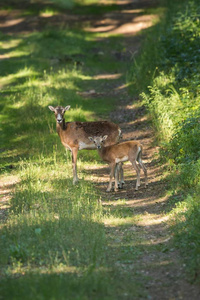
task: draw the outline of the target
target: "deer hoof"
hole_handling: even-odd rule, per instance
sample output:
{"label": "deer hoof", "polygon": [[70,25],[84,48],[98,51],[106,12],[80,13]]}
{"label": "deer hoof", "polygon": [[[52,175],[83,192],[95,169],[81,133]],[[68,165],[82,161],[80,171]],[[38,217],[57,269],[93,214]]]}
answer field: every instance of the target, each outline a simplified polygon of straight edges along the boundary
{"label": "deer hoof", "polygon": [[73,185],[75,185],[80,181],[77,179],[75,180],[73,180]]}

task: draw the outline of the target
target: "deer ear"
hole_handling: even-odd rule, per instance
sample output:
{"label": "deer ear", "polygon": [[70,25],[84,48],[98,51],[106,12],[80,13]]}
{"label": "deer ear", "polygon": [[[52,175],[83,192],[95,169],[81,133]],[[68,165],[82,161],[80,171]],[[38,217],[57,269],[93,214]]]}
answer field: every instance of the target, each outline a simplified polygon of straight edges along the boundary
{"label": "deer ear", "polygon": [[91,141],[95,140],[91,137],[89,137],[87,138]]}
{"label": "deer ear", "polygon": [[69,110],[70,109],[70,105],[69,105],[65,107],[64,110],[65,111]]}
{"label": "deer ear", "polygon": [[52,106],[48,106],[48,107],[51,111],[55,112],[55,108]]}
{"label": "deer ear", "polygon": [[105,140],[108,138],[108,135],[104,135],[106,136],[103,136],[102,140],[104,141]]}

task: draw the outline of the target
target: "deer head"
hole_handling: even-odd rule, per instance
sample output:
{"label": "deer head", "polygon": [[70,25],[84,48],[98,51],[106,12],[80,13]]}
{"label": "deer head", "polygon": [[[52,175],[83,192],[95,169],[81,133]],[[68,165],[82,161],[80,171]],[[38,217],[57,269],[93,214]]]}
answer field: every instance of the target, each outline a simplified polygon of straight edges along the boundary
{"label": "deer head", "polygon": [[61,124],[63,122],[65,111],[69,110],[70,108],[69,104],[68,106],[64,107],[60,106],[56,106],[55,108],[52,106],[48,106],[50,110],[54,112],[56,119],[57,123]]}

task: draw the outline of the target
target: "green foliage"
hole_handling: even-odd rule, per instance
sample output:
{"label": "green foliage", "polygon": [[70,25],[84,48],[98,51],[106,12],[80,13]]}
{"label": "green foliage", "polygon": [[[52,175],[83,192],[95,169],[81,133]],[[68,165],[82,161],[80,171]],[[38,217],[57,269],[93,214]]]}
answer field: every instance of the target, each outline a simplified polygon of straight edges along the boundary
{"label": "green foliage", "polygon": [[176,234],[176,238],[175,241],[177,245],[180,249],[190,272],[190,278],[194,281],[198,279],[200,275],[199,271],[200,259],[200,226],[199,215],[200,211],[199,194],[199,185],[196,192],[193,196],[188,195],[185,200],[185,201],[181,203],[179,202],[176,207],[173,211],[171,215],[172,230],[174,230]]}
{"label": "green foliage", "polygon": [[171,157],[174,159],[175,163],[194,163],[199,159],[200,155],[200,142],[199,138],[200,134],[200,111],[197,111],[186,119],[181,123],[179,123],[180,126],[172,138],[169,148],[169,150],[171,153]]}
{"label": "green foliage", "polygon": [[[182,203],[178,202],[176,209],[172,210],[173,220],[173,229],[177,243],[177,246],[181,249],[189,267],[191,274],[199,276],[200,258],[199,230],[200,226],[199,215],[200,159],[200,96],[199,92],[200,72],[200,53],[199,49],[200,39],[200,6],[199,1],[168,1],[164,3],[168,9],[165,16],[159,27],[155,26],[145,42],[141,55],[133,65],[130,75],[130,83],[136,84],[137,80],[143,84],[139,87],[144,91],[141,95],[142,99],[152,116],[153,122],[156,128],[162,148],[161,156],[169,161],[169,166],[171,166],[171,171],[175,170],[170,177],[174,189],[180,193],[184,194],[185,199]],[[141,58],[143,61],[141,65]]]}
{"label": "green foliage", "polygon": [[150,95],[144,93],[140,96],[142,96],[145,104],[148,108],[151,114],[154,119],[154,123],[156,127],[159,134],[159,138],[165,141],[169,141],[173,134],[175,129],[182,117],[179,113],[182,109],[183,105],[180,96],[172,85],[173,79],[172,75],[170,78],[166,76],[162,73],[162,74],[154,79],[154,85],[149,88]]}

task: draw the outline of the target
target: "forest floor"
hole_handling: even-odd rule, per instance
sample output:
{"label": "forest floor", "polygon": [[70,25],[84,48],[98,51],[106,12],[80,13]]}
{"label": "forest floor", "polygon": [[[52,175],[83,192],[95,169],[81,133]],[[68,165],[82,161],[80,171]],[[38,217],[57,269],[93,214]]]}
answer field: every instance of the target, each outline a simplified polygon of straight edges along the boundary
{"label": "forest floor", "polygon": [[[115,97],[117,105],[116,110],[110,113],[110,120],[119,124],[122,130],[124,140],[137,139],[144,145],[144,161],[148,171],[149,186],[145,190],[143,176],[140,189],[135,192],[135,174],[130,164],[124,164],[125,178],[125,184],[123,189],[117,192],[105,193],[109,175],[107,166],[93,170],[86,167],[86,173],[93,175],[93,180],[101,193],[102,201],[105,210],[109,209],[113,214],[121,209],[124,214],[132,212],[136,221],[127,223],[123,226],[116,225],[105,219],[105,225],[108,243],[112,247],[108,252],[110,264],[115,263],[120,276],[128,272],[132,280],[145,277],[146,291],[149,299],[183,299],[188,300],[200,299],[200,292],[198,287],[188,282],[184,265],[177,250],[173,247],[172,238],[168,222],[168,216],[166,209],[168,203],[167,188],[168,183],[165,177],[165,166],[160,166],[158,153],[159,149],[155,144],[155,133],[152,127],[150,119],[144,107],[138,103],[138,96],[134,99],[129,93],[123,77],[121,84],[110,83],[101,90],[101,95],[109,93],[110,97]],[[70,26],[75,23],[90,31],[122,34],[124,35],[124,45],[130,55],[125,57],[119,55],[119,59],[126,64],[128,60],[140,50],[142,36],[137,33],[149,27],[156,16],[145,14],[133,18],[132,13],[140,10],[155,6],[155,1],[141,0],[143,1],[118,1],[119,10],[105,15],[91,17],[83,16],[79,17],[72,15],[63,16],[63,21],[69,21]],[[12,34],[32,31],[42,27],[41,20],[31,16],[18,24],[16,16],[18,11],[8,14],[1,11],[0,29],[5,33]],[[133,261],[121,262],[120,257],[123,245],[124,237],[128,238],[133,235],[136,242],[143,246],[142,250],[138,249],[138,259]],[[10,182],[2,182],[1,215],[2,216],[17,179],[10,176]],[[53,22],[62,22],[55,15]],[[133,299],[128,295],[124,295],[124,299]],[[96,94],[91,93],[90,97],[97,97]],[[107,74],[108,78],[114,74]]]}

